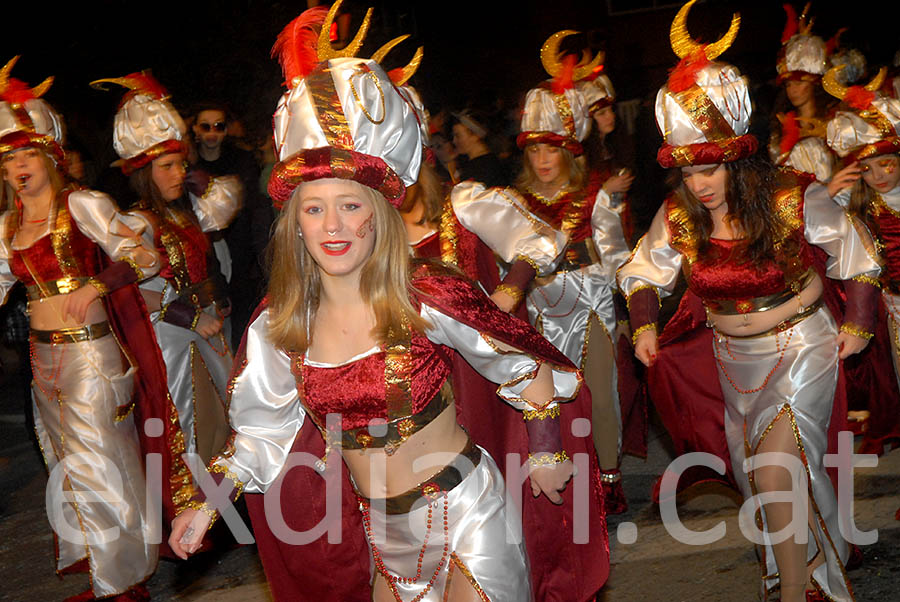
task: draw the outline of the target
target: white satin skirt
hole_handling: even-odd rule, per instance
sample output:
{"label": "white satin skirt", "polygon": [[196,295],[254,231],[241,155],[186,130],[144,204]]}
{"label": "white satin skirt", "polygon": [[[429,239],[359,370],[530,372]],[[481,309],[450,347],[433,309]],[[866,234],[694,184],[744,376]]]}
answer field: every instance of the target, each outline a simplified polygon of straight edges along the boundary
{"label": "white satin skirt", "polygon": [[[842,602],[853,600],[844,568],[850,550],[838,527],[838,505],[833,485],[825,470],[823,459],[827,449],[827,434],[838,377],[837,327],[829,311],[821,307],[817,312],[784,332],[756,338],[738,338],[716,333],[714,339],[721,388],[725,399],[725,427],[734,474],[746,499],[757,493],[742,465],[747,454],[755,452],[775,420],[790,420],[801,459],[805,456],[805,465],[815,530],[808,533],[807,560],[811,561],[819,554],[824,554],[825,562],[813,571],[813,579],[831,599]],[[763,557],[765,586],[769,591],[778,584],[778,572],[771,546],[766,536]],[[760,387],[767,379],[768,383],[760,391],[740,394],[734,387],[746,392]]]}
{"label": "white satin skirt", "polygon": [[[406,578],[416,576],[421,557],[421,573],[416,583],[395,583],[396,600],[408,602],[425,592],[422,602],[442,602],[451,581],[466,579],[481,598],[493,602],[528,602],[533,600],[530,587],[530,574],[521,525],[521,515],[507,499],[503,477],[492,458],[482,449],[481,460],[467,476],[446,494],[447,530],[444,536],[444,497],[440,496],[430,503],[432,525],[430,531],[427,527],[429,507],[424,498],[408,514],[384,514],[373,501],[370,514],[374,536],[369,537],[369,545],[374,559],[376,551],[390,575]],[[449,545],[445,554],[444,545],[448,539]],[[427,533],[427,544],[422,546]]]}
{"label": "white satin skirt", "polygon": [[138,440],[132,414],[117,422],[117,408],[130,402],[133,389],[134,367],[123,373],[123,359],[114,336],[108,335],[98,340],[55,345],[34,343],[33,380],[32,386],[35,430],[50,476],[46,496],[47,512],[57,540],[57,571],[61,571],[87,558],[94,596],[101,597],[122,593],[147,579],[155,571],[159,547],[145,540],[146,510],[146,488]]}
{"label": "white satin skirt", "polygon": [[[613,296],[615,291],[606,280],[600,264],[594,264],[577,271],[561,272],[538,280],[527,295],[526,304],[530,320],[537,330],[578,367],[586,372],[598,369],[586,354],[589,337],[603,336],[609,339],[614,353],[616,343],[611,339],[616,327],[616,320]],[[618,398],[616,363],[612,361],[608,363],[612,368],[609,378],[609,391],[590,391],[595,396],[604,395],[610,399],[617,419],[620,447],[622,427],[621,410]],[[593,314],[604,328],[599,332],[594,332],[589,325]]]}
{"label": "white satin skirt", "polygon": [[[201,453],[205,462],[209,460],[210,450],[218,445],[202,442],[198,450],[198,415],[216,423],[199,425],[204,432],[215,433],[227,432],[226,388],[233,361],[231,350],[227,343],[230,339],[230,319],[226,318],[220,334],[207,340],[194,331],[157,320],[155,315],[153,324],[166,368],[168,389],[179,416],[179,421],[184,435],[186,453]],[[215,309],[212,305],[203,310],[215,318]],[[221,436],[210,434],[212,438],[222,440]],[[219,451],[217,447],[212,453]]]}

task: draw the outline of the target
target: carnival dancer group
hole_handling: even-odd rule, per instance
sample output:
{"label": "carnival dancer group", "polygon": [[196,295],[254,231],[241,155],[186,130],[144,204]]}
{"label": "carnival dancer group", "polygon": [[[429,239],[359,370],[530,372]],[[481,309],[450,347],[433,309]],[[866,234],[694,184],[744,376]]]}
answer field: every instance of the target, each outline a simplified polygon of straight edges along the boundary
{"label": "carnival dancer group", "polygon": [[[123,210],[106,194],[81,188],[67,176],[61,117],[42,98],[53,79],[32,88],[11,76],[16,56],[0,72],[0,150],[5,211],[0,218],[0,287],[4,300],[17,280],[28,289],[35,432],[50,475],[47,498],[59,574],[88,571],[91,588],[66,600],[150,600],[146,583],[162,554],[183,559],[203,548],[222,509],[243,496],[272,596],[277,600],[461,601],[594,600],[610,575],[610,549],[605,516],[627,511],[620,466],[632,410],[651,398],[678,452],[704,451],[722,458],[727,480],[746,497],[788,491],[792,498],[757,505],[762,600],[854,600],[846,566],[859,551],[843,537],[835,487],[823,461],[851,420],[871,453],[900,438],[900,101],[884,93],[884,71],[863,86],[847,78],[855,59],[828,61],[833,48],[811,33],[810,19],[791,10],[776,68],[785,97],[767,153],[749,131],[753,103],[739,69],[718,60],[740,32],[739,14],[721,40],[701,45],[686,29],[690,0],[671,23],[671,47],[680,60],[656,96],[655,117],[664,141],[656,159],[672,172],[672,190],[635,246],[629,194],[635,175],[609,152],[606,137],[616,128],[614,89],[599,55],[565,53],[569,29],[549,36],[539,53],[549,78],[526,95],[517,142],[523,153],[521,176],[508,188],[469,179],[443,188],[429,140],[428,111],[409,81],[424,57],[421,47],[406,67],[386,72],[380,64],[405,36],[361,58],[372,9],[349,44],[335,49],[329,34],[340,4],[308,10],[286,26],[274,44],[287,87],[273,114],[275,163],[267,188],[279,215],[271,231],[268,285],[237,350],[229,348],[231,307],[210,233],[226,228],[241,207],[241,183],[185,167],[187,129],[164,87],[147,71],[94,81],[93,87],[126,89],[114,119],[113,146],[138,202]],[[805,542],[774,537],[793,524],[798,507],[807,520]],[[592,127],[599,139],[600,159],[588,168],[584,150]],[[660,307],[674,295],[675,314],[660,326]],[[773,465],[756,461],[768,451],[786,458]],[[321,529],[309,542],[296,535]],[[458,122],[479,129],[465,113]]]}

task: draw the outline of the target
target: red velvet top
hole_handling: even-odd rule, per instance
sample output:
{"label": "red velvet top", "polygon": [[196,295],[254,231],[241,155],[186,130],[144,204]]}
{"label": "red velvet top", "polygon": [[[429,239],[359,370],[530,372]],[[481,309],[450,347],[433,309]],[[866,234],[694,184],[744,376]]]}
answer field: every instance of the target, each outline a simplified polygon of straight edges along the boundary
{"label": "red velvet top", "polygon": [[591,237],[592,233],[591,218],[596,197],[606,177],[595,172],[592,172],[587,186],[582,189],[565,193],[551,203],[527,191],[520,191],[530,210],[540,217],[555,229],[565,231],[570,237],[570,243],[577,243]]}
{"label": "red velvet top", "polygon": [[[747,260],[744,241],[736,240],[710,239],[710,246],[702,259],[699,259],[691,265],[688,282],[691,290],[703,300],[726,299],[740,300],[777,294],[789,288],[790,284],[786,279],[784,271],[774,260],[767,261],[760,267]],[[801,255],[802,265],[807,268],[812,267],[812,257],[808,245],[803,245]]]}
{"label": "red velvet top", "polygon": [[154,242],[161,259],[160,275],[167,280],[174,283],[177,291],[208,278],[208,255],[211,245],[206,235],[195,222],[184,218],[162,218],[155,213],[151,213],[154,224]]}
{"label": "red velvet top", "polygon": [[[52,281],[68,277],[91,277],[97,275],[101,270],[98,246],[81,231],[71,216],[68,207],[68,192],[64,192],[60,197],[58,206],[55,216],[51,216],[51,231],[26,249],[18,250],[13,249],[10,259],[10,269],[17,278],[27,286],[35,284],[31,273],[23,260],[23,255],[27,257],[31,268],[42,282]],[[14,235],[14,231],[10,231],[10,240]]]}
{"label": "red velvet top", "polygon": [[[419,413],[436,396],[451,370],[452,350],[436,344],[421,334],[413,334],[409,353],[404,355],[408,360],[408,372],[402,369],[403,360],[390,366],[389,353],[383,350],[349,363],[333,367],[302,366],[302,384],[301,399],[318,424],[324,425],[328,413],[341,413],[343,430],[367,427],[372,419],[391,421]],[[408,387],[409,395],[398,394],[403,387]],[[391,377],[395,374],[400,377],[396,380]]]}
{"label": "red velvet top", "polygon": [[869,224],[879,243],[879,248],[885,263],[881,276],[882,285],[885,290],[893,294],[900,294],[900,214],[890,209],[881,199],[872,205],[871,211],[874,218]]}

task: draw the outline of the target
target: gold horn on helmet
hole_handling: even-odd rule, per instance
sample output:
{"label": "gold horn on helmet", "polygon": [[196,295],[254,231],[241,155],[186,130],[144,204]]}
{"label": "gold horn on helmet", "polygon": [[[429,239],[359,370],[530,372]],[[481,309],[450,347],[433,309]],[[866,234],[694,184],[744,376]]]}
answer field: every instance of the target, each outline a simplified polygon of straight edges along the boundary
{"label": "gold horn on helmet", "polygon": [[[562,70],[563,66],[559,56],[559,46],[563,39],[569,36],[578,34],[579,32],[572,30],[562,30],[550,36],[543,45],[540,52],[540,58],[546,72],[552,77],[556,77]],[[603,62],[606,53],[600,52],[590,61],[582,61],[575,69],[573,75],[573,81],[577,81],[587,76],[598,66]]]}
{"label": "gold horn on helmet", "polygon": [[[696,0],[690,0],[680,9],[672,23],[670,31],[670,40],[673,51],[681,59],[685,58],[704,46],[693,39],[687,30],[687,16],[691,7]],[[728,30],[723,37],[714,43],[705,45],[705,53],[709,60],[713,60],[726,51],[733,43],[737,35],[740,25],[740,13],[734,13]]]}
{"label": "gold horn on helmet", "polygon": [[368,31],[373,11],[371,6],[367,11],[362,24],[355,36],[346,47],[340,50],[336,50],[331,44],[330,35],[331,27],[335,16],[343,0],[337,0],[330,9],[322,26],[318,41],[317,54],[319,61],[325,61],[334,58],[345,58],[354,57],[359,50]]}

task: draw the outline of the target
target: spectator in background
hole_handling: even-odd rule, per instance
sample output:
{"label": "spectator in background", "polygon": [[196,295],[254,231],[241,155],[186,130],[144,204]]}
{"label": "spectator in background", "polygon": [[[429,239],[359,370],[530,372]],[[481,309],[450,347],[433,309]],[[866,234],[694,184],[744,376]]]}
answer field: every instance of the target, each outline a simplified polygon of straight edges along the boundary
{"label": "spectator in background", "polygon": [[[233,344],[238,343],[254,307],[260,298],[263,285],[263,273],[260,262],[268,239],[265,235],[272,220],[271,205],[263,201],[258,193],[259,167],[253,154],[238,147],[228,135],[230,119],[225,105],[213,102],[202,102],[194,107],[192,128],[196,149],[196,159],[191,168],[207,172],[210,176],[237,175],[243,187],[243,206],[230,226],[217,236],[213,236],[217,249],[217,254],[227,281],[232,304]],[[231,258],[224,257],[218,240],[224,240]]]}
{"label": "spectator in background", "polygon": [[508,185],[508,179],[501,163],[497,156],[493,154],[487,142],[489,131],[483,124],[486,120],[468,111],[453,114],[454,120],[452,127],[453,137],[453,142],[459,155],[465,155],[467,160],[458,162],[459,181],[472,180],[483,183],[487,187],[502,187]]}

